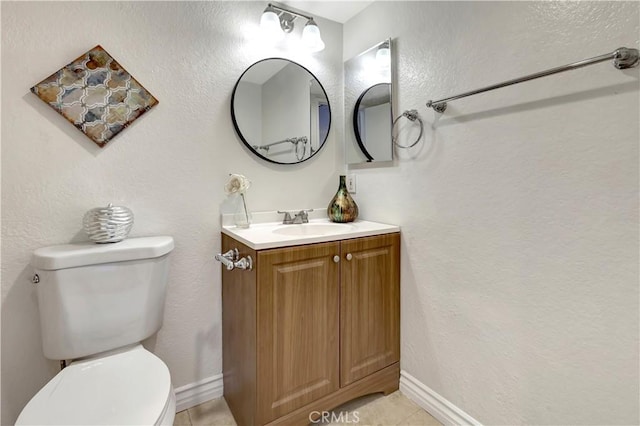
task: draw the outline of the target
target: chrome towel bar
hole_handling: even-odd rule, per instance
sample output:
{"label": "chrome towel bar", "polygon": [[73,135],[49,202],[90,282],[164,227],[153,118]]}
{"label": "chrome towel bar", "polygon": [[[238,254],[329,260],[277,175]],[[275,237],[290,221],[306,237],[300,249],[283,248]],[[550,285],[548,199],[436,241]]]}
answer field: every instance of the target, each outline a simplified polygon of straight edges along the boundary
{"label": "chrome towel bar", "polygon": [[441,113],[446,110],[448,102],[481,93],[520,83],[554,74],[579,68],[613,59],[613,65],[618,69],[625,69],[638,66],[640,58],[638,49],[622,47],[612,52],[569,64],[561,66],[507,81],[457,95],[435,101],[429,100],[426,104],[427,107],[431,107],[437,112]]}
{"label": "chrome towel bar", "polygon": [[254,150],[255,149],[262,149],[268,152],[270,147],[276,145],[286,143],[290,143],[297,146],[297,144],[301,142],[306,144],[308,140],[309,139],[305,136],[300,136],[302,137],[295,137],[289,138],[275,142],[263,145],[253,145]]}

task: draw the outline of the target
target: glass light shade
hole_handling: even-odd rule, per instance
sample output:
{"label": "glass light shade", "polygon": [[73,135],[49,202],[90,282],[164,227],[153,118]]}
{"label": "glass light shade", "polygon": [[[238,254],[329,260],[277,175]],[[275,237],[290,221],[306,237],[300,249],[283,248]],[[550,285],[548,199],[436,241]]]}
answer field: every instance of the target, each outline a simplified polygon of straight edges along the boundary
{"label": "glass light shade", "polygon": [[383,45],[377,50],[376,55],[376,61],[377,65],[380,70],[386,70],[390,69],[390,62],[391,64],[390,55],[390,50],[388,45]]}
{"label": "glass light shade", "polygon": [[260,21],[260,29],[263,36],[270,41],[274,42],[280,40],[284,38],[284,33],[280,25],[280,21],[278,16],[272,9],[268,8],[263,12]]}
{"label": "glass light shade", "polygon": [[305,46],[312,52],[316,52],[321,51],[325,48],[325,44],[321,38],[320,31],[318,27],[312,19],[310,19],[303,29],[302,37],[302,41]]}

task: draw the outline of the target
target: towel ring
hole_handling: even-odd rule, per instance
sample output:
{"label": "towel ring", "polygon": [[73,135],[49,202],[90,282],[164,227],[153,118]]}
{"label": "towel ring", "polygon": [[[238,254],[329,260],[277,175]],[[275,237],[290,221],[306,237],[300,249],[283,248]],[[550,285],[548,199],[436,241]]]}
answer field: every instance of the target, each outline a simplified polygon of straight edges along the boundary
{"label": "towel ring", "polygon": [[[413,109],[404,111],[401,115],[394,119],[391,131],[392,133],[392,140],[393,144],[400,148],[406,149],[414,147],[420,140],[422,138],[424,127],[422,119],[419,116],[417,110]],[[412,122],[418,121],[420,125],[420,132],[417,138],[412,144],[408,145],[401,145],[397,143],[397,137],[393,136],[393,133],[396,125],[400,118],[402,118],[403,116]]]}

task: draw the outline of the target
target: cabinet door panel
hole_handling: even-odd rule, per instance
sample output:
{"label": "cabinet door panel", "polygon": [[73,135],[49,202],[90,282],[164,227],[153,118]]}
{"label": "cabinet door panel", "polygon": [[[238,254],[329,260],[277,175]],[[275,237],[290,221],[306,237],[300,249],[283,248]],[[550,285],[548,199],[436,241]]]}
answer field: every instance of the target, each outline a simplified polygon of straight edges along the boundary
{"label": "cabinet door panel", "polygon": [[258,407],[260,423],[265,423],[290,412],[338,389],[339,385],[339,264],[333,261],[333,257],[339,253],[339,243],[327,243],[283,249],[266,250],[258,254],[258,378]]}
{"label": "cabinet door panel", "polygon": [[400,280],[399,265],[399,234],[390,234],[380,236],[343,241],[341,251],[342,262],[341,275],[341,315],[340,319],[341,339],[341,387],[349,384],[383,368],[399,360],[399,337],[400,303],[399,284]]}

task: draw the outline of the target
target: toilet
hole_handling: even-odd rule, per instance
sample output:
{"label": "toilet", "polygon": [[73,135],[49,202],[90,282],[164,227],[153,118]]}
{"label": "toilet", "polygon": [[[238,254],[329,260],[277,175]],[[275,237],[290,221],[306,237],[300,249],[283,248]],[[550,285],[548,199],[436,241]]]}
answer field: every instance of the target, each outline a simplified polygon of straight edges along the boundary
{"label": "toilet", "polygon": [[168,258],[174,247],[173,238],[166,236],[131,238],[117,243],[105,244],[86,243],[61,245],[42,248],[33,253],[31,263],[34,268],[40,317],[44,357],[57,360],[72,360],[32,398],[19,415],[16,425],[172,425],[175,415],[176,402],[169,371],[164,362],[143,347],[140,342],[156,333],[162,324],[169,265]]}

